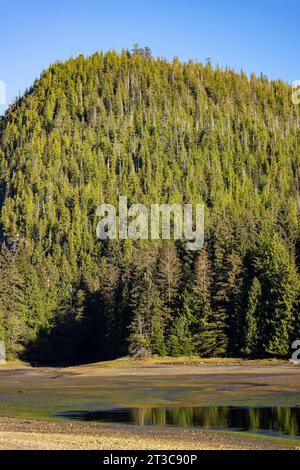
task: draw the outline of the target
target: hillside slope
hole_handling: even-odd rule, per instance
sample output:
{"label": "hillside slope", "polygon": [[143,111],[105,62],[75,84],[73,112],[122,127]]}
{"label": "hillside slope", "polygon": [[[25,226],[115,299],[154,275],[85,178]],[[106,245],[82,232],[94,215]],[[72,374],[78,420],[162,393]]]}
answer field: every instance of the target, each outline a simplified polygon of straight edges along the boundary
{"label": "hillside slope", "polygon": [[[185,64],[152,58],[149,50],[141,50],[95,54],[87,59],[82,56],[52,65],[20,100],[12,104],[0,123],[0,193],[2,250],[0,260],[0,338],[4,339],[11,355],[22,354],[36,361],[53,362],[76,362],[115,357],[128,351],[137,356],[195,354],[207,356],[246,355],[288,355],[299,325],[299,191],[300,133],[299,109],[292,104],[290,87],[281,81],[270,81],[265,77],[255,77],[192,62]],[[117,204],[119,195],[127,195],[130,203],[204,203],[206,208],[205,247],[199,252],[187,252],[182,242],[100,242],[96,236],[96,207],[103,202]]]}

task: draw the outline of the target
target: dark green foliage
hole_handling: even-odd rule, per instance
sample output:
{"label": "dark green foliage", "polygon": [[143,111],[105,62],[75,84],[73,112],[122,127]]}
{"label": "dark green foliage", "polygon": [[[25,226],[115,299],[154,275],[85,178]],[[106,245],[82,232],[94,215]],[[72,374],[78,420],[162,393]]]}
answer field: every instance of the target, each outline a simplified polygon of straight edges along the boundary
{"label": "dark green foliage", "polygon": [[[287,356],[299,322],[299,215],[300,139],[298,109],[291,102],[291,88],[283,82],[212,67],[210,61],[205,65],[153,59],[150,49],[135,45],[133,51],[98,53],[86,59],[82,56],[52,65],[22,98],[14,103],[0,121],[0,229],[2,249],[0,259],[0,337],[5,339],[10,355],[24,354],[36,361],[71,362],[113,358],[129,352],[135,356],[199,354],[204,356],[265,355]],[[96,237],[96,207],[103,202],[117,204],[119,195],[127,195],[129,203],[204,203],[206,207],[206,244],[200,253],[186,252],[182,242],[100,242]]]}
{"label": "dark green foliage", "polygon": [[13,356],[21,352],[28,334],[28,330],[26,326],[26,306],[24,292],[25,288],[24,283],[15,254],[11,252],[3,245],[0,254],[0,270],[1,274],[0,291],[0,339],[4,341],[9,355]]}
{"label": "dark green foliage", "polygon": [[261,313],[258,317],[260,325],[259,337],[263,348],[262,352],[277,356],[287,356],[291,347],[291,338],[294,333],[293,329],[299,291],[299,277],[293,260],[289,254],[286,248],[278,236],[274,236],[268,243],[264,242],[260,245],[253,261],[256,272],[261,284],[262,292],[260,306],[259,306]]}
{"label": "dark green foliage", "polygon": [[260,281],[255,276],[249,289],[247,305],[245,314],[244,327],[245,336],[244,339],[244,345],[242,351],[245,355],[250,356],[255,356],[259,350],[259,344],[261,339],[259,335],[258,325],[260,321],[261,312],[259,310],[261,303],[261,297],[262,293]]}
{"label": "dark green foliage", "polygon": [[203,248],[197,258],[196,262],[194,280],[192,290],[191,302],[194,322],[192,329],[195,343],[194,350],[200,355],[211,357],[223,355],[225,351],[223,344],[224,340],[223,335],[224,324],[218,313],[218,311],[212,307],[212,298],[213,276],[211,263],[208,257],[208,254],[205,248]]}

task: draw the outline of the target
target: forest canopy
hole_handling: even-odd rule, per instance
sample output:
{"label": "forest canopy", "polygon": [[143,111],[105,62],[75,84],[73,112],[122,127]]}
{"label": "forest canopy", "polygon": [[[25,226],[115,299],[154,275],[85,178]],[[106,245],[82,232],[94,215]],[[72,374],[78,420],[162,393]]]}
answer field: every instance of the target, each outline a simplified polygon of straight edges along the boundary
{"label": "forest canopy", "polygon": [[[134,51],[98,53],[90,57],[79,56],[64,63],[57,62],[44,72],[25,95],[14,102],[0,119],[0,340],[4,340],[9,354],[42,363],[70,363],[113,358],[130,353],[137,358],[159,355],[242,356],[249,357],[288,356],[299,331],[299,293],[300,125],[299,108],[292,103],[290,86],[282,81],[240,73],[207,64],[154,59],[149,48],[134,47]],[[200,251],[189,252],[182,241],[101,241],[96,238],[97,206],[103,202],[117,205],[119,195],[126,195],[130,204],[201,203],[205,205],[205,245]]]}

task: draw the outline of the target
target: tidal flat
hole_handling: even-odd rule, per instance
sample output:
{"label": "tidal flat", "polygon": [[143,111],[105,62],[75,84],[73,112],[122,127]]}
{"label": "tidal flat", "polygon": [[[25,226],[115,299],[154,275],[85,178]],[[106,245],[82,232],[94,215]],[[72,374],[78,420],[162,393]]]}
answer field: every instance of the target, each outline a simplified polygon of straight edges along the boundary
{"label": "tidal flat", "polygon": [[[53,429],[53,437],[57,430],[50,426],[59,426],[59,433],[68,434],[68,430],[76,429],[83,435],[105,433],[94,441],[97,448],[105,442],[114,446],[113,435],[122,436],[131,442],[127,448],[148,448],[154,437],[166,448],[185,448],[192,445],[196,448],[217,448],[220,438],[220,448],[276,448],[299,448],[297,421],[290,433],[284,437],[272,434],[264,436],[242,432],[238,427],[234,433],[222,428],[213,430],[209,426],[193,427],[186,416],[194,416],[191,410],[203,408],[216,418],[217,410],[235,409],[235,407],[278,409],[287,429],[292,424],[287,409],[296,410],[300,405],[300,368],[282,361],[200,360],[191,359],[173,360],[152,360],[144,362],[136,362],[125,359],[110,362],[72,367],[31,367],[25,364],[0,365],[0,409],[1,425],[0,448],[5,448],[5,436],[12,432],[25,439],[24,444],[16,442],[15,447],[30,448],[30,435],[37,425],[40,433],[43,425],[49,430]],[[97,420],[87,423],[80,417],[80,413],[93,413],[101,411],[119,409],[144,410],[145,415],[153,409],[161,410],[155,414],[161,421],[152,421],[123,424]],[[167,410],[164,415],[175,409],[186,410],[184,421],[175,421],[173,426],[165,427],[162,410]],[[78,423],[70,422],[64,418],[70,412],[79,415]],[[194,437],[191,445],[185,437],[187,432]],[[46,442],[38,448],[47,447]],[[224,410],[221,415],[224,422]]]}

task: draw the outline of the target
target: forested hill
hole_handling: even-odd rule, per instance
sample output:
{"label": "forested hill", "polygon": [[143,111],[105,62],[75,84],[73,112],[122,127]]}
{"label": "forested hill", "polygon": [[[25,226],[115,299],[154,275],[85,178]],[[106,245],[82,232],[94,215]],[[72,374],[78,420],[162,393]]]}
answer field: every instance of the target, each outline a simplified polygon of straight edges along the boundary
{"label": "forested hill", "polygon": [[[1,209],[0,306],[0,339],[4,339],[10,356],[18,354],[38,362],[76,362],[109,358],[130,353],[136,356],[197,354],[205,356],[289,356],[292,341],[299,336],[299,226],[300,128],[299,107],[292,104],[290,87],[282,81],[270,81],[264,76],[256,77],[193,62],[183,63],[152,58],[150,50],[136,48],[134,52],[96,54],[88,58],[82,56],[52,65],[22,98],[12,104],[0,123],[0,205]],[[96,236],[96,207],[103,202],[117,203],[118,195],[127,195],[130,203],[203,202],[206,207],[205,246],[198,252],[187,252],[182,242],[100,242]]]}

